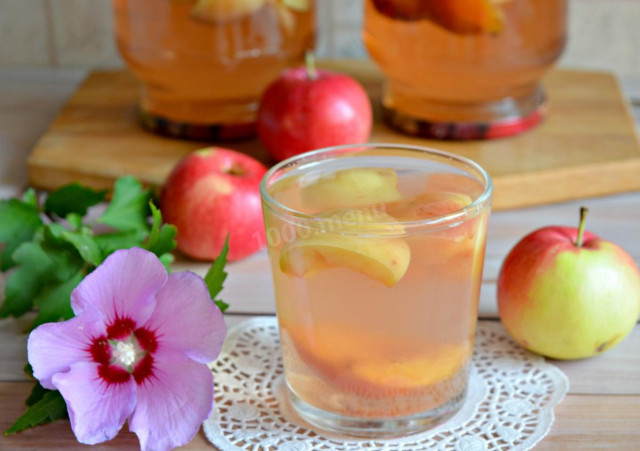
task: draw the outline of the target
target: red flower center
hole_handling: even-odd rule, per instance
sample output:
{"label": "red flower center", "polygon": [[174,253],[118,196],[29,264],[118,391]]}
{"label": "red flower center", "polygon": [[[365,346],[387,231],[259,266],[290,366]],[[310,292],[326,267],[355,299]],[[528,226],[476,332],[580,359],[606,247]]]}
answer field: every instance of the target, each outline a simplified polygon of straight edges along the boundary
{"label": "red flower center", "polygon": [[135,322],[129,318],[121,318],[117,317],[107,328],[106,334],[94,338],[88,349],[93,361],[99,364],[98,371],[100,377],[109,384],[115,384],[127,382],[132,376],[138,385],[153,375],[154,363],[153,355],[158,345],[155,332],[145,327],[137,328]]}

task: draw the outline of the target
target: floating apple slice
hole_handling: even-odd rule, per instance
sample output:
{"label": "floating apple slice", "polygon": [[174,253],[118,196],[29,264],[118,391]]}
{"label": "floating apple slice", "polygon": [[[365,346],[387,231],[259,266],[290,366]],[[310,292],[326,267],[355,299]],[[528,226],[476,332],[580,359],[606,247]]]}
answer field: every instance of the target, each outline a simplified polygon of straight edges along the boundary
{"label": "floating apple slice", "polygon": [[410,221],[434,218],[452,213],[465,207],[471,203],[472,199],[467,195],[454,192],[426,192],[409,199],[405,199],[385,204],[383,208],[390,215],[402,221]]}
{"label": "floating apple slice", "polygon": [[360,230],[366,231],[366,223],[396,222],[395,218],[383,213],[374,211],[338,210],[326,215],[325,223],[316,225],[328,233],[317,232],[306,238],[299,238],[283,247],[280,257],[280,268],[285,273],[301,277],[309,277],[321,270],[334,267],[346,267],[381,282],[388,287],[395,285],[404,275],[409,265],[410,257],[410,249],[404,239],[388,237],[364,237],[356,235],[341,234],[338,232],[350,229],[354,232]]}
{"label": "floating apple slice", "polygon": [[[414,343],[411,350],[414,354],[402,357],[380,338],[374,335],[366,336],[353,331],[326,325],[318,325],[310,329],[288,324],[282,324],[291,340],[287,344],[295,346],[296,354],[311,370],[333,386],[356,395],[374,398],[419,395],[431,390],[434,385],[451,380],[457,374],[469,359],[472,348],[460,344],[442,343],[418,346]],[[394,347],[403,348],[395,342]],[[419,354],[414,353],[419,348]]]}
{"label": "floating apple slice", "polygon": [[425,190],[429,192],[446,192],[463,193],[471,197],[475,198],[480,196],[484,189],[482,184],[475,179],[465,175],[441,172],[437,172],[429,175],[426,180],[425,185]]}
{"label": "floating apple slice", "polygon": [[311,8],[311,0],[281,0],[284,6],[288,7],[287,8],[302,12],[307,11]]}
{"label": "floating apple slice", "polygon": [[398,188],[398,181],[396,172],[392,169],[386,168],[356,168],[337,171],[329,176],[323,177],[312,183],[302,187],[301,196],[303,203],[317,209],[322,210],[329,208],[357,207],[394,201],[402,198]]}
{"label": "floating apple slice", "polygon": [[370,360],[365,360],[353,364],[351,371],[357,378],[387,390],[396,389],[413,389],[420,388],[443,382],[453,377],[466,362],[470,354],[468,347],[451,344],[438,344],[429,349],[425,348],[424,355],[417,357],[412,357],[385,362]]}
{"label": "floating apple slice", "polygon": [[198,0],[191,13],[192,17],[208,22],[217,23],[223,23],[243,18],[252,14],[262,7],[268,0]]}
{"label": "floating apple slice", "polygon": [[311,7],[311,0],[276,0],[275,7],[280,22],[285,33],[289,34],[293,32],[294,30],[296,18],[293,12],[294,11],[299,13],[308,11]]}
{"label": "floating apple slice", "polygon": [[460,34],[499,33],[503,28],[503,15],[498,3],[504,2],[500,0],[372,0],[375,6],[379,12],[393,19],[412,21],[427,19],[453,32]]}

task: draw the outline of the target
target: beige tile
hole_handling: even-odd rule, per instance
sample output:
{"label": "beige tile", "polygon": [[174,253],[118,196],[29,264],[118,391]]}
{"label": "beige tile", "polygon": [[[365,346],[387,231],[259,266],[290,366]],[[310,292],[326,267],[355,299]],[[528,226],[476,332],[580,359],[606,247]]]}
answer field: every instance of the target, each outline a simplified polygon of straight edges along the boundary
{"label": "beige tile", "polygon": [[334,46],[335,57],[340,58],[367,58],[368,55],[364,47],[361,35],[361,28],[341,28],[334,30],[334,37],[335,41]]}
{"label": "beige tile", "polygon": [[316,15],[316,34],[317,34],[315,51],[317,56],[320,58],[328,58],[335,57],[334,52],[334,41],[333,36],[334,24],[332,20],[332,12],[333,2],[326,0],[316,0],[316,7],[315,11]]}
{"label": "beige tile", "polygon": [[53,42],[55,46],[57,57],[57,63],[61,65],[84,66],[113,66],[122,64],[116,48],[113,27],[113,17],[110,0],[48,0],[50,4],[53,28]]}
{"label": "beige tile", "polygon": [[567,48],[560,62],[561,66],[613,71],[623,78],[636,79],[640,76],[640,0],[573,0],[570,5],[569,38]]}
{"label": "beige tile", "polygon": [[360,27],[363,20],[363,0],[329,0],[328,3],[332,3],[332,21],[334,25],[343,26],[347,25],[348,26]]}
{"label": "beige tile", "polygon": [[34,65],[38,66],[51,64],[52,58],[47,42],[47,21],[45,0],[0,0],[0,67]]}

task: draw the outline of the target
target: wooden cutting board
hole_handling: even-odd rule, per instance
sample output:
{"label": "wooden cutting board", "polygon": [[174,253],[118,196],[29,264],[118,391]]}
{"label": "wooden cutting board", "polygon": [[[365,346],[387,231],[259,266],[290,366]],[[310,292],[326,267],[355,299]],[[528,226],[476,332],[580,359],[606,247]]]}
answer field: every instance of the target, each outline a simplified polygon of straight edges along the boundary
{"label": "wooden cutting board", "polygon": [[[550,100],[550,112],[546,121],[535,129],[518,136],[489,141],[455,142],[433,141],[401,135],[380,122],[377,110],[371,142],[409,143],[443,149],[471,158],[487,169],[495,183],[494,209],[505,209],[636,190],[640,190],[640,146],[631,114],[615,76],[605,73],[557,70],[546,76],[545,84]],[[154,135],[140,128],[137,117],[138,82],[126,71],[95,71],[90,73],[34,148],[28,160],[29,177],[33,186],[49,190],[73,181],[78,181],[97,188],[108,188],[119,175],[130,174],[149,184],[159,186],[179,159],[194,150],[208,145],[204,143],[174,140]],[[351,74],[365,86],[374,104],[378,104],[383,77],[371,62],[363,61],[329,61],[321,65]],[[255,140],[222,144],[252,155],[268,164],[272,163],[259,141]]]}

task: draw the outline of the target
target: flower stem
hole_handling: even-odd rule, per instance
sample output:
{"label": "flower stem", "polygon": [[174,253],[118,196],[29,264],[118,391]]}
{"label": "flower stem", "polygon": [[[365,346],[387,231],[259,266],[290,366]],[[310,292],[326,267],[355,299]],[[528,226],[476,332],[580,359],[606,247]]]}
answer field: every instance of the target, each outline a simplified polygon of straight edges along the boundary
{"label": "flower stem", "polygon": [[313,80],[317,78],[317,74],[314,54],[312,50],[307,50],[305,54],[305,64],[306,66],[308,79]]}
{"label": "flower stem", "polygon": [[578,229],[578,233],[576,242],[576,246],[578,247],[582,247],[583,241],[583,237],[585,225],[585,221],[588,210],[586,207],[582,206],[580,209],[580,221]]}

